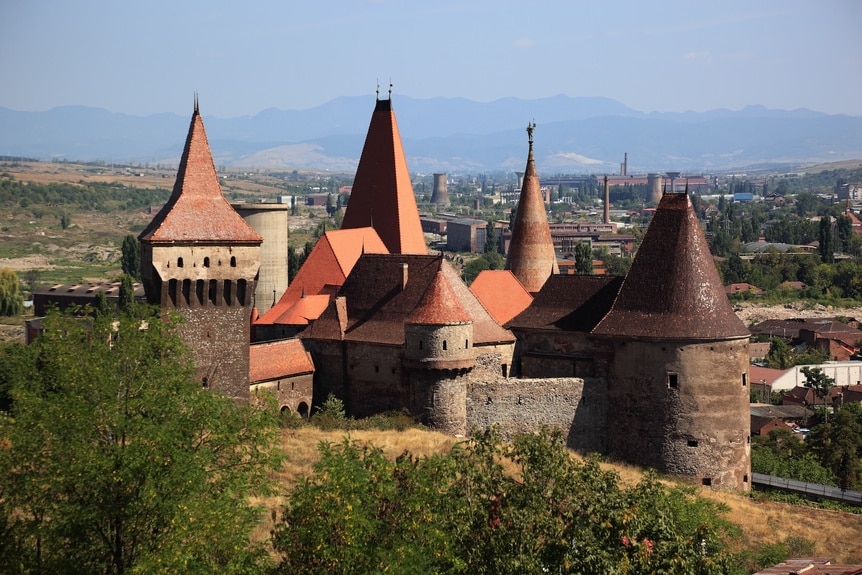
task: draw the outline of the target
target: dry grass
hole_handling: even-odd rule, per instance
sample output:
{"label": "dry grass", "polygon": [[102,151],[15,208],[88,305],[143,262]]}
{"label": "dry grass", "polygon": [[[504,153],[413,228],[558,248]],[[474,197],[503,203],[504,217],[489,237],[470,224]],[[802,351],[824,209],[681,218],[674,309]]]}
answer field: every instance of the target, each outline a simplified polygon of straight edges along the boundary
{"label": "dry grass", "polygon": [[[843,563],[862,563],[862,515],[805,506],[758,500],[742,494],[698,488],[699,495],[728,505],[727,519],[739,527],[742,533],[737,551],[744,547],[753,548],[763,544],[775,543],[791,537],[801,537],[815,542],[815,556],[826,556]],[[277,477],[285,492],[293,487],[301,477],[311,473],[313,465],[319,460],[318,446],[321,442],[340,443],[346,437],[353,441],[368,442],[380,448],[390,457],[394,458],[406,450],[418,456],[424,456],[447,452],[458,439],[438,433],[413,429],[401,432],[387,431],[341,431],[323,432],[313,427],[282,431],[282,445],[288,459]],[[255,535],[261,539],[266,539],[274,525],[272,512],[279,510],[284,498],[278,497],[259,502],[268,510]],[[603,467],[615,471],[625,485],[635,485],[644,473],[638,467],[607,463]]]}

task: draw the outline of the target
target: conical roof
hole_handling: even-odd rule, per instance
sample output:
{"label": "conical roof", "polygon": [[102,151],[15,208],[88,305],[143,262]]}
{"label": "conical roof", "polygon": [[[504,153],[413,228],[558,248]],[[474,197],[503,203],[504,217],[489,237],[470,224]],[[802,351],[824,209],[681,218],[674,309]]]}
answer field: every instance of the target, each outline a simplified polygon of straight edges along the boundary
{"label": "conical roof", "polygon": [[687,193],[664,193],[612,309],[592,332],[599,335],[669,339],[718,339],[748,337],[750,332],[734,312],[725,293],[706,241]]}
{"label": "conical roof", "polygon": [[188,134],[171,197],[138,238],[143,241],[156,242],[176,242],[193,241],[215,243],[227,242],[260,243],[262,239],[233,208],[223,196],[201,116],[196,101]]}
{"label": "conical roof", "polygon": [[435,274],[433,279],[416,307],[407,319],[406,323],[425,325],[446,325],[472,323],[472,319],[468,314],[448,282],[441,267]]}
{"label": "conical roof", "polygon": [[551,236],[533,153],[532,131],[535,125],[531,124],[528,128],[529,138],[529,152],[507,258],[505,268],[511,271],[529,293],[537,293],[551,274],[560,273]]}
{"label": "conical roof", "polygon": [[354,181],[348,205],[343,220],[342,229],[373,226],[389,251],[394,254],[427,254],[427,249],[400,135],[390,100],[377,100]]}

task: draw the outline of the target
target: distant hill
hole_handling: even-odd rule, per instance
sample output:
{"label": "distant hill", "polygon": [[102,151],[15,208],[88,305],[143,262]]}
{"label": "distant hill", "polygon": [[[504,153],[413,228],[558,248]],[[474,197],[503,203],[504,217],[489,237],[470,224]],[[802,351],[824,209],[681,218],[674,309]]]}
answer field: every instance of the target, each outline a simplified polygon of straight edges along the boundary
{"label": "distant hill", "polygon": [[[766,164],[804,165],[862,158],[862,117],[824,114],[805,109],[789,111],[752,106],[736,111],[721,109],[700,113],[643,113],[608,98],[557,96],[532,100],[505,98],[486,103],[457,98],[416,99],[397,95],[392,99],[411,171],[480,172],[522,170],[526,153],[525,126],[534,119],[538,125],[535,137],[536,162],[541,173],[617,173],[624,154],[628,153],[630,173],[671,170],[716,171]],[[253,116],[217,118],[202,112],[217,165],[281,169],[310,168],[352,172],[358,161],[374,105],[369,97],[342,97],[308,110],[267,109]],[[0,107],[0,154],[45,159],[147,163],[177,163],[187,133],[189,118],[170,113],[140,117],[81,106],[64,106],[44,112],[19,112]]]}

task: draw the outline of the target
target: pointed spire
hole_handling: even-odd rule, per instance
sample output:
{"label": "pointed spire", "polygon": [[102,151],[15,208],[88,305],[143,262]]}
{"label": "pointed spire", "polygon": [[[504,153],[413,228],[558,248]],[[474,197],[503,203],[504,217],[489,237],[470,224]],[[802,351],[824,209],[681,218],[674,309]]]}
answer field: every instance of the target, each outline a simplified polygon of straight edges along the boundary
{"label": "pointed spire", "polygon": [[448,325],[472,323],[472,319],[449,284],[443,270],[441,261],[433,279],[416,307],[407,319],[406,323],[429,325]]}
{"label": "pointed spire", "polygon": [[209,242],[230,241],[259,243],[263,240],[234,209],[223,196],[203,122],[199,111],[197,94],[195,94],[194,107],[188,134],[171,197],[138,238],[145,241],[205,241]]}
{"label": "pointed spire", "polygon": [[537,293],[551,274],[560,273],[547,219],[546,211],[533,154],[533,132],[535,128],[535,122],[531,122],[527,128],[529,147],[528,158],[514,224],[514,228],[506,263],[505,269],[510,270],[529,292]]}
{"label": "pointed spire", "polygon": [[343,218],[342,230],[370,226],[374,228],[390,252],[400,254],[428,254],[427,249],[401,139],[391,101],[391,93],[389,100],[377,100],[354,181],[351,197]]}
{"label": "pointed spire", "polygon": [[663,195],[635,258],[611,310],[592,333],[610,336],[678,339],[719,339],[749,337],[749,331],[735,313],[727,298],[703,233],[688,194],[667,193]]}

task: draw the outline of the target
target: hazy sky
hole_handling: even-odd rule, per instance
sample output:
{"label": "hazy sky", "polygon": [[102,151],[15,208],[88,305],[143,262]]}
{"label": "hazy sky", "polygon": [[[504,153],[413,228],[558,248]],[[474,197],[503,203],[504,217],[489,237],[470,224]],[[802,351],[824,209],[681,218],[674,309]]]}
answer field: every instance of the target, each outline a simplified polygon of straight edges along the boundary
{"label": "hazy sky", "polygon": [[197,91],[204,115],[227,117],[255,114],[267,108],[306,109],[340,96],[373,95],[378,79],[384,92],[392,79],[396,105],[399,94],[417,98],[460,97],[483,102],[511,96],[529,99],[557,95],[610,97],[640,111],[703,111],[716,108],[738,109],[753,103],[781,109],[803,108],[862,116],[862,2],[855,0],[688,0],[684,1],[604,0],[267,0],[169,0],[0,0],[0,105],[15,110],[46,110],[59,105],[79,104],[138,115],[166,112],[189,114]]}

